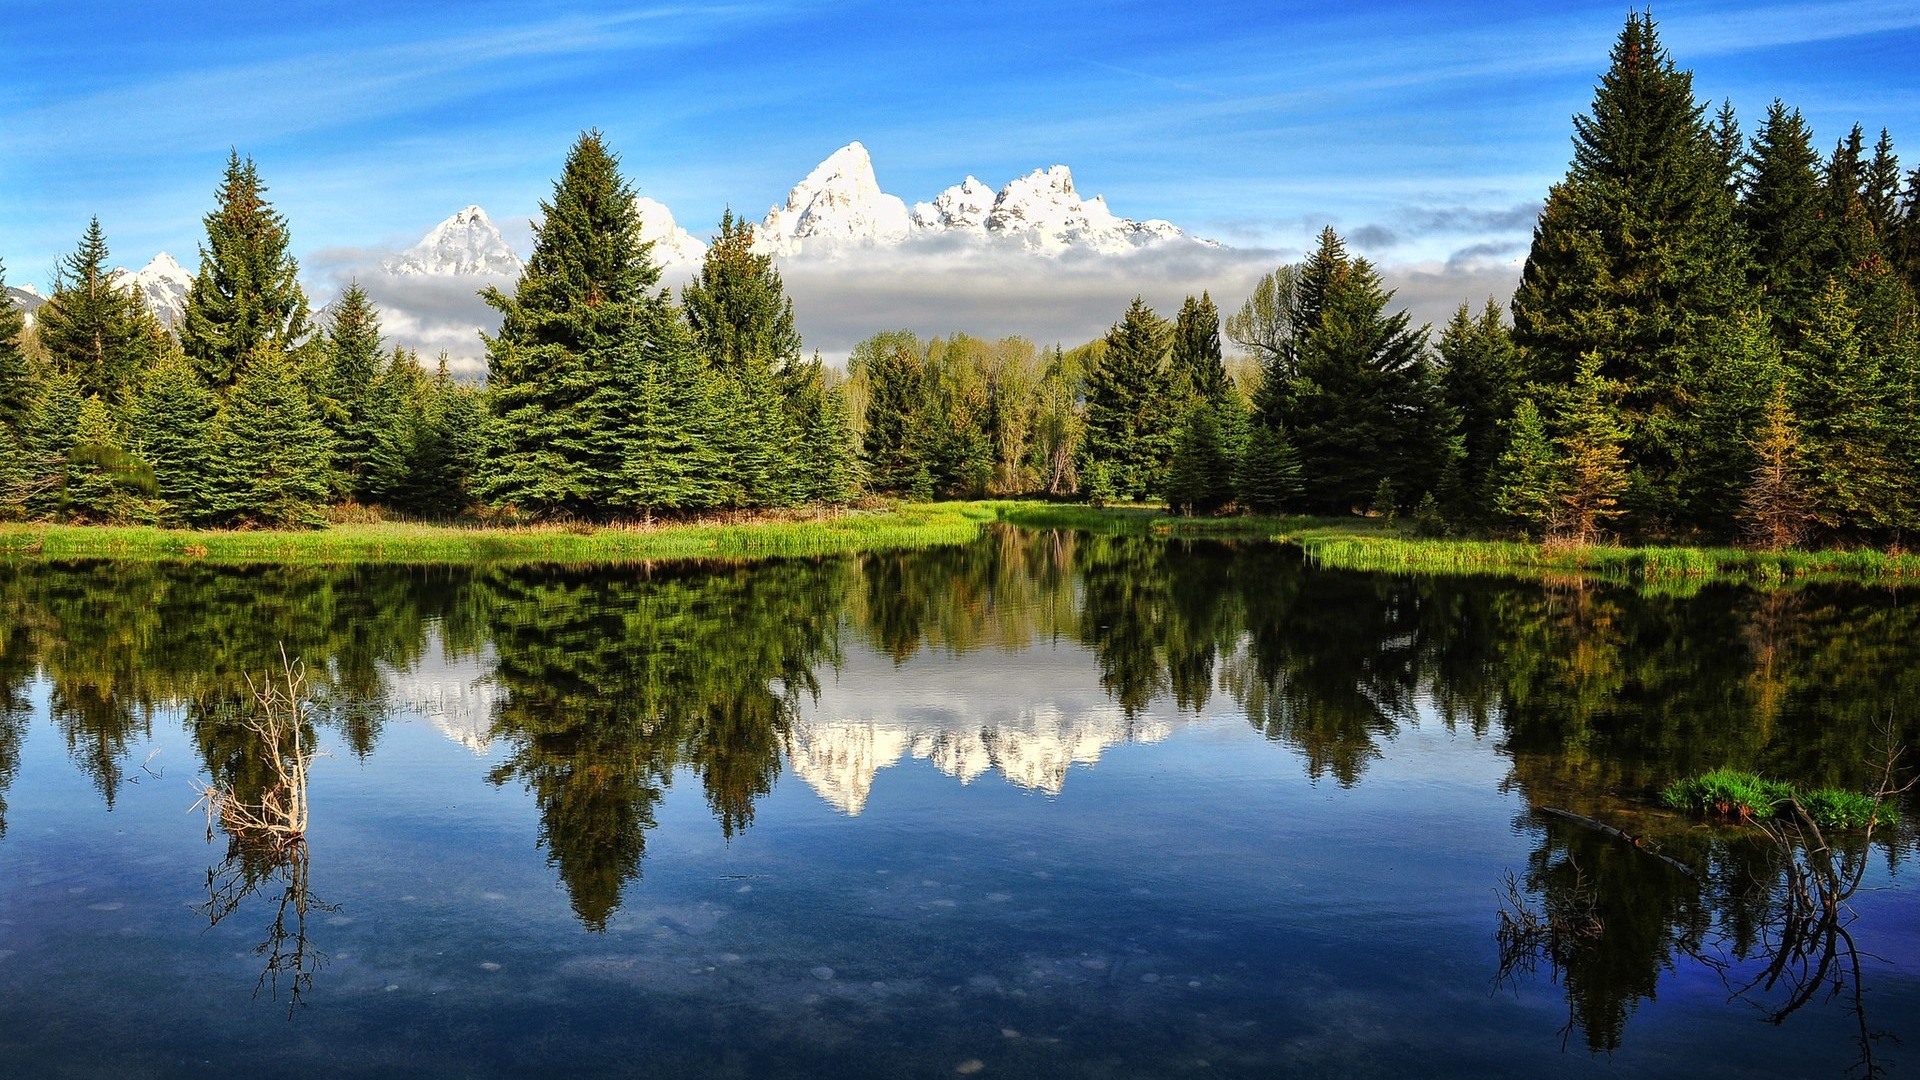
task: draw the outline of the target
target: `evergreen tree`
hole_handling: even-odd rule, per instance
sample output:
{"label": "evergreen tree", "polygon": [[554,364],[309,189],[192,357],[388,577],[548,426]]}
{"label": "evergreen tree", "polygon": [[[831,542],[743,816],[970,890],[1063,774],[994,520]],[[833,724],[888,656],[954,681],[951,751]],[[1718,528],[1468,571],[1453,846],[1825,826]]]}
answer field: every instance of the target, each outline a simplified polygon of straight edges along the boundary
{"label": "evergreen tree", "polygon": [[1749,541],[1767,550],[1777,551],[1793,547],[1805,537],[1812,520],[1804,488],[1805,465],[1796,428],[1784,383],[1776,383],[1753,445],[1754,463],[1740,511],[1743,527]]}
{"label": "evergreen tree", "polygon": [[185,314],[179,327],[180,345],[210,387],[222,393],[239,381],[248,358],[267,352],[285,355],[308,338],[309,314],[306,297],[298,282],[298,265],[289,252],[290,238],[284,218],[272,209],[254,163],[233,152],[230,156],[214,210],[204,218],[208,241],[200,247],[200,267],[189,292]]}
{"label": "evergreen tree", "polygon": [[726,386],[697,351],[692,335],[678,313],[663,303],[649,313],[649,332],[619,349],[620,385],[630,387],[629,408],[611,420],[606,432],[623,447],[624,464],[612,500],[619,509],[648,516],[656,512],[698,511],[724,504],[735,490],[725,452],[729,432],[722,409]]}
{"label": "evergreen tree", "polygon": [[1165,498],[1170,510],[1176,513],[1212,514],[1233,502],[1236,495],[1234,474],[1244,452],[1244,438],[1240,446],[1233,445],[1232,422],[1225,414],[1229,408],[1240,413],[1240,432],[1245,432],[1245,413],[1236,402],[1218,403],[1202,400],[1189,406],[1175,435],[1175,448],[1166,473]]}
{"label": "evergreen tree", "polygon": [[129,400],[141,373],[157,358],[162,332],[136,293],[119,286],[108,269],[109,253],[98,218],[93,218],[76,251],[64,258],[55,279],[53,293],[35,315],[39,341],[55,367],[73,374],[83,395],[98,396],[117,407]]}
{"label": "evergreen tree", "polygon": [[208,458],[218,403],[193,366],[181,354],[171,353],[143,378],[130,415],[132,446],[153,471],[157,494],[163,503],[162,517],[170,523],[198,522],[208,507]]}
{"label": "evergreen tree", "polygon": [[771,363],[779,370],[799,364],[801,341],[795,327],[793,307],[771,256],[753,252],[754,226],[733,216],[730,209],[724,211],[719,233],[708,248],[697,279],[682,288],[682,301],[697,349],[725,376],[738,379],[749,363]]}
{"label": "evergreen tree", "polygon": [[207,505],[207,517],[222,524],[245,523],[283,527],[317,525],[323,520],[321,512],[331,489],[331,434],[310,400],[290,360],[269,341],[262,341],[252,356],[239,361],[240,378],[223,402],[215,421],[211,444]]}
{"label": "evergreen tree", "polygon": [[1822,283],[1827,276],[1847,277],[1850,272],[1866,264],[1880,252],[1871,215],[1863,197],[1867,168],[1862,127],[1856,123],[1846,138],[1837,142],[1824,170],[1820,202],[1823,223],[1818,269]]}
{"label": "evergreen tree", "polygon": [[876,355],[865,367],[869,391],[862,445],[869,482],[874,491],[904,495],[914,488],[917,475],[927,468],[925,375],[919,360],[904,342]]}
{"label": "evergreen tree", "polygon": [[336,473],[341,476],[347,495],[365,502],[373,497],[367,482],[368,459],[379,433],[378,420],[372,413],[370,397],[381,368],[381,330],[378,310],[359,283],[353,281],[327,312],[323,336],[326,364],[324,386],[325,418],[334,438]]}
{"label": "evergreen tree", "polygon": [[1819,269],[1823,227],[1818,155],[1813,148],[1812,134],[1797,109],[1790,111],[1776,98],[1745,162],[1745,184],[1738,215],[1752,249],[1752,283],[1759,289],[1779,331],[1791,339],[1804,318],[1810,302],[1824,284],[1826,274]]}
{"label": "evergreen tree", "polygon": [[1532,381],[1544,387],[1571,387],[1582,358],[1590,354],[1598,360],[1598,377],[1619,384],[1628,463],[1638,478],[1633,506],[1649,524],[1692,522],[1697,509],[1687,504],[1676,477],[1693,435],[1692,392],[1705,361],[1705,328],[1749,306],[1745,252],[1722,177],[1718,148],[1693,94],[1690,74],[1676,70],[1657,37],[1651,15],[1634,14],[1621,32],[1588,114],[1575,119],[1575,154],[1566,178],[1550,190],[1512,306],[1515,339],[1522,347]]}
{"label": "evergreen tree", "polygon": [[1858,310],[1850,304],[1845,286],[1833,280],[1817,301],[1800,347],[1786,354],[1791,411],[1798,417],[1812,474],[1809,493],[1815,517],[1829,530],[1870,531],[1893,526],[1899,488],[1911,482],[1893,450],[1901,420],[1893,415],[1879,357],[1862,337]]}
{"label": "evergreen tree", "polygon": [[128,452],[112,409],[99,397],[91,395],[82,400],[64,470],[61,498],[63,516],[84,523],[120,524],[152,522],[157,508],[150,498],[155,489],[154,473],[145,461]]}
{"label": "evergreen tree", "polygon": [[1491,299],[1477,318],[1464,302],[1442,332],[1438,347],[1442,363],[1439,374],[1441,396],[1456,425],[1454,435],[1459,439],[1460,454],[1453,486],[1458,490],[1445,509],[1458,517],[1480,516],[1491,506],[1493,470],[1505,448],[1506,422],[1511,417],[1522,390],[1521,362],[1497,304]]}
{"label": "evergreen tree", "polygon": [[1230,387],[1223,361],[1218,310],[1206,292],[1199,299],[1187,297],[1174,323],[1169,353],[1169,379],[1174,399],[1182,403],[1203,402],[1215,403],[1223,400]]}
{"label": "evergreen tree", "polygon": [[511,297],[492,287],[482,295],[503,316],[499,333],[487,338],[490,451],[478,487],[481,495],[496,504],[512,504],[537,513],[565,512],[589,513],[608,499],[623,467],[622,454],[599,435],[607,411],[620,408],[610,383],[620,348],[642,331],[652,309],[665,301],[648,293],[660,276],[640,235],[632,188],[620,174],[618,160],[597,131],[589,131],[574,144],[536,229],[534,251]]}
{"label": "evergreen tree", "polygon": [[1285,428],[1300,458],[1310,506],[1341,511],[1363,506],[1382,478],[1390,478],[1407,492],[1431,490],[1439,480],[1446,424],[1426,349],[1426,327],[1412,328],[1406,311],[1387,312],[1393,296],[1369,262],[1349,257],[1340,238],[1329,228],[1299,273],[1288,353],[1268,373],[1257,423]]}
{"label": "evergreen tree", "polygon": [[21,341],[26,328],[24,315],[5,293],[5,263],[0,261],[0,438],[18,437],[30,415],[38,380]]}
{"label": "evergreen tree", "polygon": [[1171,327],[1148,308],[1142,299],[1136,297],[1121,320],[1106,334],[1106,357],[1088,376],[1083,456],[1102,465],[1115,497],[1139,502],[1159,495],[1173,447],[1173,428],[1178,418],[1167,368]]}
{"label": "evergreen tree", "polygon": [[1561,497],[1565,487],[1559,460],[1538,407],[1532,398],[1522,398],[1507,425],[1505,446],[1495,470],[1496,493],[1494,506],[1502,514],[1538,537],[1551,533],[1560,519]]}
{"label": "evergreen tree", "polygon": [[839,387],[828,385],[824,368],[817,359],[807,368],[799,400],[800,425],[797,497],[805,503],[833,505],[851,502],[858,490],[857,456],[854,450],[846,400]]}
{"label": "evergreen tree", "polygon": [[1240,504],[1252,513],[1271,515],[1294,509],[1299,505],[1305,491],[1300,460],[1282,428],[1268,424],[1254,423],[1251,428],[1235,479],[1236,490]]}
{"label": "evergreen tree", "polygon": [[1862,191],[1864,207],[1881,251],[1890,256],[1896,248],[1901,218],[1901,173],[1889,132],[1883,128],[1875,145],[1873,156],[1866,168]]}
{"label": "evergreen tree", "polygon": [[1619,421],[1614,402],[1620,388],[1599,375],[1599,357],[1590,354],[1582,358],[1561,422],[1562,433],[1558,441],[1564,487],[1560,496],[1562,511],[1559,522],[1563,535],[1582,546],[1599,541],[1608,522],[1620,515],[1619,498],[1629,485],[1623,449],[1626,433]]}
{"label": "evergreen tree", "polygon": [[1764,420],[1768,394],[1783,378],[1780,350],[1764,315],[1755,310],[1710,328],[1708,362],[1698,389],[1696,432],[1678,485],[1696,511],[1696,521],[1712,536],[1734,536],[1740,528],[1738,516],[1754,465],[1753,450],[1757,430]]}
{"label": "evergreen tree", "polygon": [[13,496],[9,499],[25,516],[34,518],[55,517],[62,513],[68,457],[77,444],[82,414],[89,396],[83,393],[77,373],[70,370],[53,370],[42,379],[32,417],[22,434],[18,464],[12,468],[15,474]]}

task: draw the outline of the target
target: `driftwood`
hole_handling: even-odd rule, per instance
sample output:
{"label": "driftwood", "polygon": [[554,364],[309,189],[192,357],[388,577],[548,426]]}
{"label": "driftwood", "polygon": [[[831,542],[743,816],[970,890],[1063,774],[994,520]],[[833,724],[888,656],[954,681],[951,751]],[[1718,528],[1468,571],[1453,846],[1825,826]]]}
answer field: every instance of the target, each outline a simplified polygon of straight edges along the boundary
{"label": "driftwood", "polygon": [[1632,834],[1594,819],[1556,808],[1540,807],[1538,812],[1567,820],[1623,841],[1635,848],[1661,861],[1690,878],[1698,877],[1693,868],[1678,860],[1653,850],[1645,844],[1644,837]]}

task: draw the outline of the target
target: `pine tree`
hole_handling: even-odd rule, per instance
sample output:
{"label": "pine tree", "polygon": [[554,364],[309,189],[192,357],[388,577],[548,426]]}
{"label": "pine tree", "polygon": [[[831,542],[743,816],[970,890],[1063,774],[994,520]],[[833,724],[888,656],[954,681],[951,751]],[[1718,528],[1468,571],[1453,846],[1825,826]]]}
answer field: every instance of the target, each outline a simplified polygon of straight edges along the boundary
{"label": "pine tree", "polygon": [[724,376],[738,379],[749,362],[771,362],[779,370],[799,363],[802,342],[795,328],[793,306],[771,256],[753,251],[754,227],[743,219],[736,219],[728,208],[723,214],[719,233],[708,248],[697,279],[682,288],[682,300],[695,345]]}
{"label": "pine tree", "polygon": [[1218,310],[1206,292],[1199,299],[1187,296],[1175,321],[1169,351],[1169,379],[1174,400],[1185,403],[1200,402],[1216,403],[1222,400],[1231,387],[1223,362]]}
{"label": "pine tree", "polygon": [[799,455],[796,493],[801,502],[830,505],[851,502],[858,490],[857,456],[854,449],[846,401],[840,387],[828,384],[824,367],[817,359],[806,367],[798,398],[799,422]]}
{"label": "pine tree", "polygon": [[1889,390],[1878,355],[1864,341],[1857,309],[1850,305],[1846,286],[1832,280],[1817,301],[1800,347],[1785,354],[1789,380],[1789,403],[1800,424],[1812,476],[1809,491],[1815,517],[1829,530],[1870,531],[1893,526],[1899,488],[1910,482],[1893,448],[1901,422],[1889,407]]}
{"label": "pine tree", "polygon": [[1629,484],[1624,453],[1625,431],[1619,421],[1614,403],[1619,387],[1600,376],[1600,358],[1591,354],[1582,358],[1561,419],[1560,462],[1565,485],[1560,495],[1562,510],[1558,524],[1563,535],[1577,544],[1588,545],[1599,541],[1607,523],[1620,515],[1619,499]]}
{"label": "pine tree", "polygon": [[1427,328],[1410,328],[1407,311],[1387,312],[1393,297],[1369,262],[1349,257],[1339,236],[1330,228],[1323,232],[1319,247],[1299,271],[1288,358],[1269,373],[1257,422],[1286,429],[1301,460],[1309,505],[1336,512],[1364,506],[1381,478],[1390,478],[1406,491],[1429,491],[1438,483],[1446,425],[1426,348]]}
{"label": "pine tree", "polygon": [[1868,219],[1882,252],[1891,255],[1896,246],[1901,217],[1900,193],[1901,175],[1889,132],[1883,128],[1875,145],[1873,157],[1867,166],[1863,180],[1863,200]]}
{"label": "pine tree", "polygon": [[1713,343],[1698,391],[1696,429],[1678,486],[1696,509],[1695,518],[1709,535],[1731,537],[1740,530],[1738,516],[1754,465],[1753,444],[1767,406],[1767,394],[1784,378],[1779,347],[1764,315],[1756,310],[1719,324],[1708,332]]}
{"label": "pine tree", "polygon": [[1173,447],[1173,428],[1178,416],[1166,365],[1172,328],[1136,297],[1123,317],[1106,335],[1106,357],[1088,376],[1084,457],[1102,464],[1115,497],[1137,502],[1159,495]]}
{"label": "pine tree", "polygon": [[1512,414],[1522,390],[1521,362],[1498,306],[1491,298],[1477,319],[1463,302],[1441,334],[1438,347],[1442,363],[1438,378],[1442,398],[1456,425],[1453,434],[1459,439],[1459,457],[1451,484],[1458,490],[1445,509],[1460,518],[1482,516],[1492,504],[1492,479],[1495,466],[1505,448],[1506,422]]}
{"label": "pine tree", "polygon": [[588,131],[574,144],[535,231],[535,249],[511,297],[492,287],[482,295],[503,316],[499,333],[487,338],[490,421],[488,465],[477,483],[481,495],[497,505],[515,505],[537,513],[592,513],[609,498],[623,465],[597,432],[605,411],[617,406],[609,392],[618,350],[643,329],[651,308],[666,301],[649,293],[660,276],[640,235],[632,188],[619,172],[619,161],[597,131]]}
{"label": "pine tree", "polygon": [[373,498],[367,483],[368,459],[379,430],[369,402],[381,363],[381,330],[378,310],[359,283],[353,282],[327,310],[323,337],[326,365],[322,393],[327,424],[333,434],[336,457],[334,469],[342,479],[347,495],[364,502]]}
{"label": "pine tree", "polygon": [[261,341],[252,356],[239,361],[240,378],[227,395],[216,418],[210,448],[207,517],[222,524],[246,523],[281,527],[318,525],[323,521],[321,511],[331,490],[331,435],[311,401],[290,360],[269,341]]}
{"label": "pine tree", "polygon": [[1820,199],[1820,211],[1823,219],[1817,268],[1821,281],[1830,276],[1843,278],[1879,255],[1879,245],[1871,215],[1863,197],[1867,168],[1862,127],[1856,123],[1846,138],[1838,141],[1824,169]]}
{"label": "pine tree", "polygon": [[1826,274],[1819,267],[1823,227],[1818,155],[1813,148],[1811,132],[1797,109],[1790,111],[1776,98],[1745,162],[1745,183],[1738,217],[1751,245],[1753,284],[1759,289],[1780,333],[1793,340],[1812,300],[1824,284]]}
{"label": "pine tree", "polygon": [[13,501],[25,517],[50,518],[63,514],[63,493],[69,456],[77,443],[82,413],[88,399],[74,371],[53,370],[42,378],[33,414],[22,434],[20,455],[15,470]]}
{"label": "pine tree", "polygon": [[136,293],[117,284],[108,268],[109,253],[98,218],[93,218],[76,251],[63,259],[52,294],[36,314],[38,339],[56,368],[73,374],[83,395],[98,396],[117,407],[128,401],[141,374],[157,357],[163,333]]}
{"label": "pine tree", "polygon": [[1648,525],[1689,523],[1697,513],[1678,488],[1676,475],[1693,436],[1692,391],[1706,358],[1705,328],[1751,306],[1744,250],[1718,160],[1720,151],[1693,94],[1690,74],[1676,70],[1659,42],[1651,15],[1634,14],[1621,32],[1588,114],[1575,119],[1575,155],[1566,178],[1550,190],[1512,306],[1515,341],[1522,347],[1531,380],[1542,387],[1571,387],[1583,356],[1598,359],[1598,377],[1621,385],[1620,412],[1627,433],[1626,458],[1640,481],[1634,489],[1634,508]]}
{"label": "pine tree", "polygon": [[1275,426],[1256,422],[1252,427],[1235,478],[1236,492],[1241,505],[1255,514],[1273,515],[1297,508],[1305,491],[1299,458],[1283,430]]}
{"label": "pine tree", "polygon": [[126,450],[123,434],[111,408],[97,396],[89,396],[81,403],[72,446],[67,453],[61,497],[63,515],[74,521],[107,524],[149,523],[156,518],[157,505],[149,498],[155,491],[155,477],[147,463]]}
{"label": "pine tree", "polygon": [[222,393],[238,382],[249,359],[267,352],[285,356],[307,339],[310,330],[307,299],[298,282],[298,265],[289,252],[290,239],[285,220],[268,204],[254,161],[231,152],[214,211],[204,218],[208,241],[200,247],[200,267],[189,292],[186,311],[179,327],[180,345],[210,388]]}
{"label": "pine tree", "polygon": [[1795,546],[1806,536],[1813,520],[1805,493],[1805,466],[1794,419],[1784,383],[1776,383],[1752,447],[1754,460],[1740,515],[1747,540],[1767,550],[1778,551]]}
{"label": "pine tree", "polygon": [[5,265],[0,261],[0,440],[10,435],[17,439],[31,413],[36,390],[37,378],[22,343],[25,327],[24,315],[5,293]]}
{"label": "pine tree", "polygon": [[657,512],[699,511],[726,504],[738,489],[725,453],[728,434],[723,413],[726,385],[697,351],[691,332],[679,314],[664,304],[649,313],[650,327],[645,336],[624,346],[617,357],[623,369],[619,382],[632,388],[626,414],[609,418],[608,434],[624,448],[623,468],[614,493],[614,504],[623,511],[649,516]]}
{"label": "pine tree", "polygon": [[1538,537],[1553,532],[1560,518],[1561,496],[1566,487],[1559,460],[1538,407],[1532,398],[1522,398],[1508,423],[1504,449],[1495,469],[1496,495],[1494,505],[1500,513]]}
{"label": "pine tree", "polygon": [[155,479],[157,496],[163,501],[162,516],[169,523],[197,522],[205,515],[208,504],[208,461],[217,401],[198,376],[197,370],[181,355],[173,352],[147,374],[138,390],[130,416],[131,438],[134,451],[149,464]]}
{"label": "pine tree", "polygon": [[874,356],[865,371],[869,388],[862,448],[870,485],[874,491],[905,495],[913,488],[917,475],[928,467],[925,376],[919,358],[903,343]]}

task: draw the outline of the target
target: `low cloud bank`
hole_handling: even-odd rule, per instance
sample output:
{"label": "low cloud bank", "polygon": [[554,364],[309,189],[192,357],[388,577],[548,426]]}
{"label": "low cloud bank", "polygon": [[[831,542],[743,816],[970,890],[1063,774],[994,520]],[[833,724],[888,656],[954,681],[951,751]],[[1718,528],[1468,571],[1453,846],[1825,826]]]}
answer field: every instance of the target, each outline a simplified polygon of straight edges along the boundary
{"label": "low cloud bank", "polygon": [[[907,329],[927,337],[961,331],[980,337],[1023,336],[1044,347],[1057,343],[1070,347],[1104,334],[1137,294],[1164,316],[1172,317],[1185,296],[1209,292],[1225,315],[1237,309],[1260,277],[1302,253],[1275,249],[1222,248],[1182,243],[1154,245],[1119,256],[1070,251],[1050,258],[1015,248],[957,238],[937,238],[890,247],[857,249],[783,259],[780,265],[806,347],[841,363],[858,342],[882,330]],[[453,371],[475,377],[485,369],[481,331],[497,328],[498,316],[478,295],[488,283],[510,290],[512,282],[473,276],[394,275],[380,269],[387,252],[336,249],[310,254],[307,264],[315,302],[325,303],[356,279],[380,307],[389,344],[416,350],[429,366],[444,351]],[[1463,248],[1445,261],[1382,266],[1383,277],[1416,323],[1443,324],[1463,300],[1477,309],[1491,296],[1503,304],[1517,282],[1524,244],[1490,243]],[[690,273],[683,269],[662,279],[676,291]]]}

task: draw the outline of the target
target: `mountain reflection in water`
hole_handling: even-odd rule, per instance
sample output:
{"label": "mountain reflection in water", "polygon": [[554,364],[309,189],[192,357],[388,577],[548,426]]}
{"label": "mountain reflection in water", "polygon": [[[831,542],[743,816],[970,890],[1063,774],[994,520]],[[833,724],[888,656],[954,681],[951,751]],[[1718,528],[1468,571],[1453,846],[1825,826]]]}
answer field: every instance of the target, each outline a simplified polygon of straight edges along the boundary
{"label": "mountain reflection in water", "polygon": [[[1644,833],[1699,874],[1692,879],[1611,838],[1522,812],[1534,851],[1516,871],[1524,896],[1551,907],[1579,889],[1606,930],[1556,950],[1552,966],[1576,1027],[1595,1051],[1621,1048],[1629,1019],[1678,970],[1708,957],[1727,980],[1766,963],[1784,857],[1761,839],[1651,810],[1657,788],[1680,776],[1728,764],[1815,786],[1872,787],[1878,729],[1911,748],[1920,734],[1920,605],[1890,591],[1816,586],[1766,593],[1711,586],[1693,595],[1647,594],[1572,580],[1537,584],[1382,576],[1317,570],[1286,547],[1002,529],[969,546],[840,558],[591,568],[233,567],[104,563],[0,566],[0,857],[25,734],[40,708],[107,807],[140,775],[139,749],[166,722],[190,734],[200,772],[243,782],[257,765],[234,715],[250,674],[275,668],[282,648],[308,665],[315,723],[351,758],[372,759],[395,718],[418,715],[485,760],[476,767],[495,788],[525,790],[538,810],[538,842],[580,925],[604,932],[639,886],[664,797],[675,784],[697,783],[722,836],[741,837],[786,771],[843,816],[872,812],[880,771],[915,760],[964,785],[997,779],[1054,798],[1119,745],[1155,743],[1228,716],[1296,755],[1307,781],[1355,790],[1401,735],[1428,723],[1492,745],[1508,765],[1502,789],[1529,808],[1558,807]],[[1895,869],[1914,844],[1909,826],[1842,854]],[[1910,983],[1920,956],[1896,954],[1892,969]]]}

